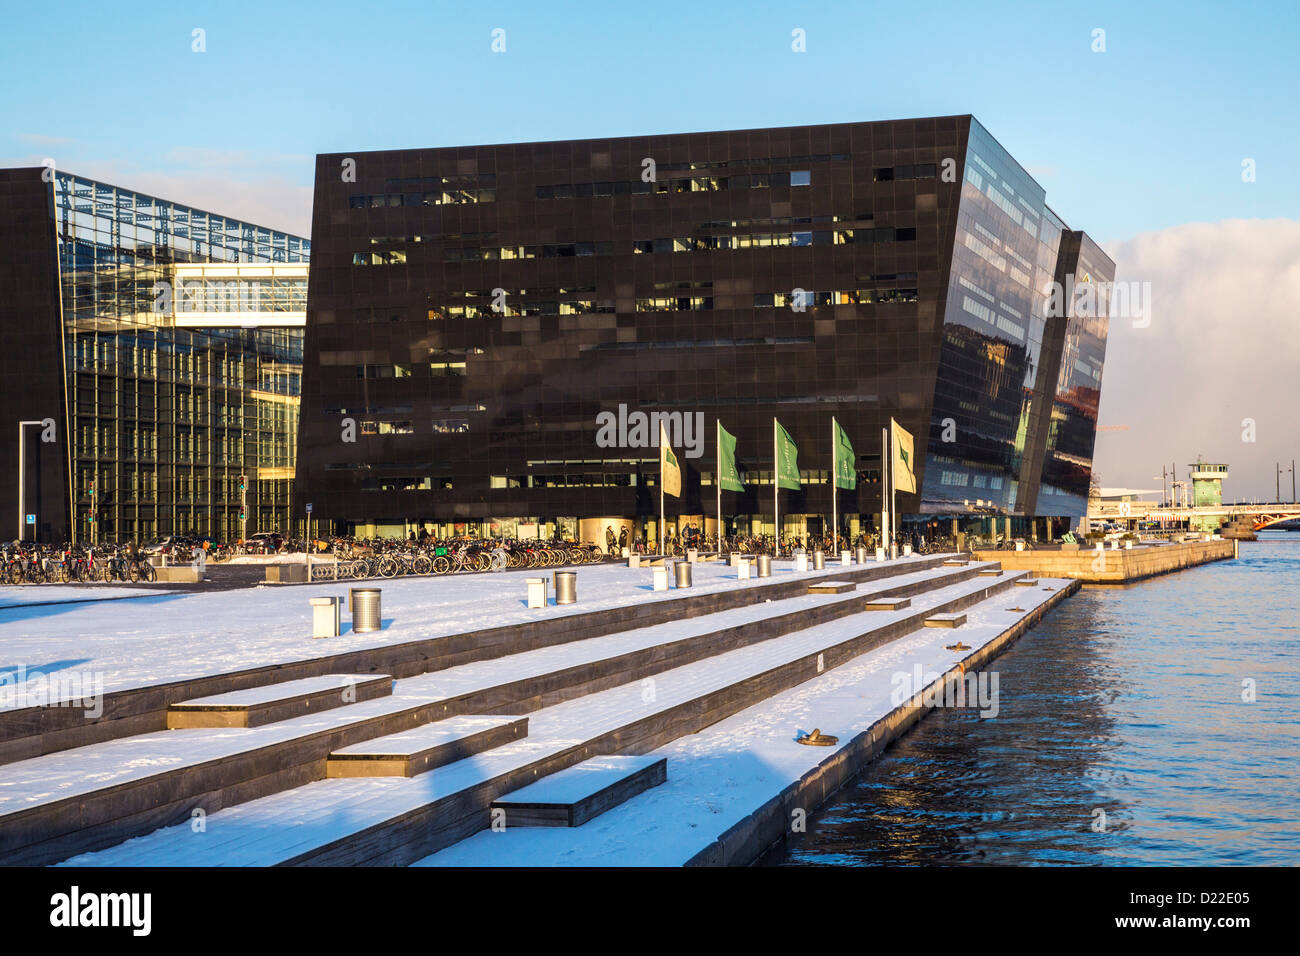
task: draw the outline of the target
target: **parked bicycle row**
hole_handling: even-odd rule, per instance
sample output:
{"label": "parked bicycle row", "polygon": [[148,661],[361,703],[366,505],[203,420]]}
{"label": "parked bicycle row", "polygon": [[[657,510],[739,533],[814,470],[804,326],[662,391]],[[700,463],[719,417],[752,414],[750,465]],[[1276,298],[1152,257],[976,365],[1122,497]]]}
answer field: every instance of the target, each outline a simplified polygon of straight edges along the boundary
{"label": "parked bicycle row", "polygon": [[95,547],[71,545],[55,546],[16,542],[3,548],[0,570],[0,584],[16,584],[120,582],[131,583],[156,581],[157,574],[147,555],[128,546],[104,545]]}

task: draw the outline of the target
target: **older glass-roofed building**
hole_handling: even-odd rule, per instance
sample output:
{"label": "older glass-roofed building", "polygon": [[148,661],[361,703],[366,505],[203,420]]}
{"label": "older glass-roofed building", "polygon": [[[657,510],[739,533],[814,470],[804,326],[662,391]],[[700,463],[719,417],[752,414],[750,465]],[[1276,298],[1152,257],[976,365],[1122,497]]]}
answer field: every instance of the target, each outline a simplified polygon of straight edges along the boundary
{"label": "older glass-roofed building", "polygon": [[0,470],[0,537],[45,540],[147,540],[170,534],[205,534],[228,540],[261,530],[288,531],[290,523],[309,250],[306,239],[62,172],[37,168],[0,171],[0,320],[7,346],[0,356],[0,423],[24,451],[21,490],[17,466]]}

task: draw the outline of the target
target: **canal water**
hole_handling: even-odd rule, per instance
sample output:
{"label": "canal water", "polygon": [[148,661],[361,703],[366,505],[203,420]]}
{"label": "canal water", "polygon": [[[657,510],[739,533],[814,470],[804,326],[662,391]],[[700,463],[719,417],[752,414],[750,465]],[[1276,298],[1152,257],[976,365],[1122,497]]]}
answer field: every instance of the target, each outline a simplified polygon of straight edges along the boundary
{"label": "canal water", "polygon": [[982,720],[974,710],[936,709],[808,820],[808,832],[762,861],[769,865],[1300,865],[1300,533],[1265,532],[1258,543],[1242,542],[1239,557],[1120,588],[1082,589],[989,665],[1000,674],[1000,709],[996,717]]}

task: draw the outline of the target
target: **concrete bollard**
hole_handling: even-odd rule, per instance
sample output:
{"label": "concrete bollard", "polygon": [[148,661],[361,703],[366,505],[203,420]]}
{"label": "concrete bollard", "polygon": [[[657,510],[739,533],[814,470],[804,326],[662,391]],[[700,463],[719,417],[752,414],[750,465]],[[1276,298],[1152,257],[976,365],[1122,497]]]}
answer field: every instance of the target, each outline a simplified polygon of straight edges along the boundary
{"label": "concrete bollard", "polygon": [[738,567],[739,562],[741,558],[739,554],[732,552],[729,556],[729,567]]}
{"label": "concrete bollard", "polygon": [[813,552],[813,565],[815,570],[824,570],[825,564],[825,555],[820,549]]}
{"label": "concrete bollard", "polygon": [[771,556],[767,555],[759,555],[757,558],[757,576],[760,578],[771,576]]}
{"label": "concrete bollard", "polygon": [[738,580],[746,580],[750,579],[750,562],[746,559],[738,559],[736,566],[737,568],[737,576]]}
{"label": "concrete bollard", "polygon": [[326,638],[338,636],[340,631],[340,620],[341,600],[336,597],[309,598],[312,609],[313,630],[312,638]]}
{"label": "concrete bollard", "polygon": [[694,563],[698,561],[698,549],[692,548],[687,550],[686,557],[687,562]]}
{"label": "concrete bollard", "polygon": [[877,547],[875,550],[875,560],[878,562],[882,562],[886,560],[886,553],[884,547]]}
{"label": "concrete bollard", "polygon": [[557,571],[554,577],[556,600],[557,605],[564,605],[576,603],[576,572],[570,571]]}
{"label": "concrete bollard", "polygon": [[806,572],[808,569],[808,557],[806,552],[801,551],[794,554],[794,568],[796,572]]}
{"label": "concrete bollard", "polygon": [[632,553],[628,555],[628,568],[636,568],[640,567],[640,555],[636,553]]}
{"label": "concrete bollard", "polygon": [[621,547],[621,556],[624,558],[630,558],[631,554],[630,548],[626,547]]}
{"label": "concrete bollard", "polygon": [[547,579],[543,577],[532,577],[526,579],[527,589],[527,608],[542,608],[547,606]]}
{"label": "concrete bollard", "polygon": [[867,549],[863,546],[858,546],[855,550],[855,560],[858,565],[865,564],[867,559]]}
{"label": "concrete bollard", "polygon": [[667,570],[663,565],[652,567],[653,577],[653,591],[664,591],[669,590]]}
{"label": "concrete bollard", "polygon": [[689,560],[676,562],[674,566],[675,578],[675,586],[678,588],[687,588],[692,586],[692,565]]}

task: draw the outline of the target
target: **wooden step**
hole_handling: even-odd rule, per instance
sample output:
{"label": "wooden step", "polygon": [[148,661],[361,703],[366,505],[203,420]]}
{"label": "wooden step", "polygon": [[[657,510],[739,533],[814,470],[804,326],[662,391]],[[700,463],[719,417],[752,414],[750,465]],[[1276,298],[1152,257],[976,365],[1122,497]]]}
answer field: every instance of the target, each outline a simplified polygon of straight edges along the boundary
{"label": "wooden step", "polygon": [[829,581],[811,584],[808,589],[809,593],[826,594],[838,594],[847,593],[856,590],[856,583],[848,581]]}
{"label": "wooden step", "polygon": [[867,600],[863,609],[867,611],[894,611],[904,609],[911,606],[910,598],[894,597],[880,597]]}
{"label": "wooden step", "polygon": [[167,729],[245,727],[255,727],[361,701],[391,695],[393,679],[388,675],[332,674],[247,689],[174,703],[167,710]]}
{"label": "wooden step", "polygon": [[959,627],[965,624],[967,620],[966,614],[962,613],[942,613],[927,617],[924,622],[924,626],[928,627],[945,628],[954,628]]}
{"label": "wooden step", "polygon": [[504,811],[504,826],[538,827],[543,826],[577,827],[642,792],[666,782],[666,757],[613,755],[594,758],[561,770],[523,788],[504,795],[492,802],[491,809]]}
{"label": "wooden step", "polygon": [[399,776],[410,777],[527,736],[528,718],[472,715],[454,717],[398,733],[342,748],[330,754],[326,767],[326,777]]}

